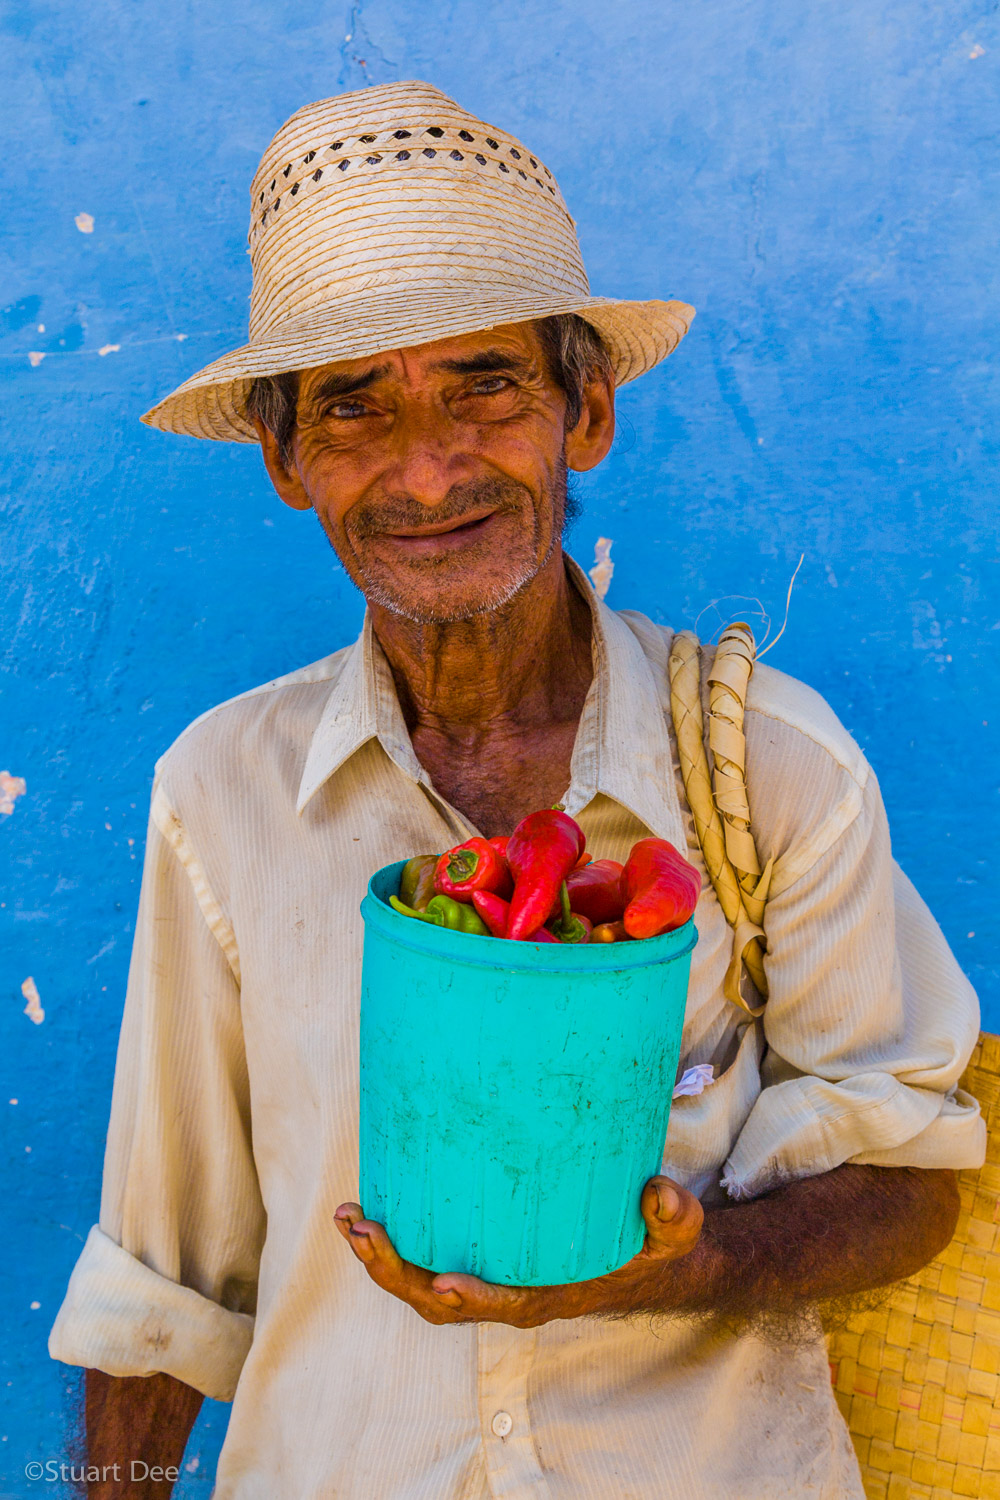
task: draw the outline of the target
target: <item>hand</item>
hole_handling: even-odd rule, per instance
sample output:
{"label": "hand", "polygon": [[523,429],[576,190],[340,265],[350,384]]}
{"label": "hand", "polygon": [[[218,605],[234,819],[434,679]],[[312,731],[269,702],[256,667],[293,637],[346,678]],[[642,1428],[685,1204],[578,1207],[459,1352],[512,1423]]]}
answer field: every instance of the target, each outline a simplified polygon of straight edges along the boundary
{"label": "hand", "polygon": [[491,1321],[525,1329],[555,1320],[622,1310],[633,1288],[638,1294],[649,1282],[662,1279],[664,1266],[689,1254],[698,1242],[703,1221],[703,1208],[695,1196],[667,1178],[659,1175],[646,1182],[640,1201],[647,1232],[643,1250],[618,1271],[585,1282],[549,1287],[513,1287],[491,1284],[465,1273],[436,1273],[402,1260],[381,1225],[365,1219],[359,1204],[341,1204],[334,1217],[339,1231],[376,1285],[408,1304],[433,1325]]}

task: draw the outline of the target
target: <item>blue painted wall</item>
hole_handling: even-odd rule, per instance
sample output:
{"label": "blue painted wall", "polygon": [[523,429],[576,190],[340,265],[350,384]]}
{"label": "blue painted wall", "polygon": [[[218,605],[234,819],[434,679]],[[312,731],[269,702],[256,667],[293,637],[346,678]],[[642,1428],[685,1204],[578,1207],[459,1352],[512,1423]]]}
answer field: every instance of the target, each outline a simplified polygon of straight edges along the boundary
{"label": "blue painted wall", "polygon": [[[27,780],[27,793],[0,822],[4,1152],[5,1330],[0,1497],[63,1493],[62,1485],[27,1482],[23,1463],[65,1456],[78,1380],[45,1358],[46,1333],[98,1201],[99,1172],[153,761],[190,718],[217,701],[325,653],[352,637],[362,610],[311,518],[287,512],[269,491],[256,450],[161,436],[140,427],[136,416],[189,372],[243,339],[250,281],[245,238],[248,182],[270,133],[301,102],[372,82],[422,76],[526,138],[556,171],[575,214],[596,291],[684,298],[700,309],[692,333],[673,360],[621,395],[622,435],[609,462],[587,481],[572,550],[588,565],[598,533],[615,538],[611,602],[689,625],[712,600],[748,594],[780,617],[794,562],[805,552],[787,633],[770,660],[817,686],[863,744],[883,784],[900,860],[930,901],[1000,1030],[995,883],[1000,607],[992,463],[996,447],[998,22],[994,7],[969,0],[847,0],[820,8],[785,1],[467,0],[311,5],[300,0],[10,2],[0,16],[0,92],[8,119],[0,320],[5,419],[0,766]],[[192,1441],[179,1496],[207,1496],[226,1408],[210,1406]],[[34,976],[47,1017],[36,1027],[22,1013],[21,982]]]}

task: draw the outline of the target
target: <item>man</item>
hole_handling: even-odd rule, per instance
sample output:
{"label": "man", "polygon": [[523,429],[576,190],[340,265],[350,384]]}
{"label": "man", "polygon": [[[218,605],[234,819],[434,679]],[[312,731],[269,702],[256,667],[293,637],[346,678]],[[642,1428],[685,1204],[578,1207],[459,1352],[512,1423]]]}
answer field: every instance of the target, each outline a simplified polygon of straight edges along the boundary
{"label": "man", "polygon": [[[673,1106],[662,1174],[643,1189],[644,1252],[612,1275],[569,1287],[507,1288],[407,1264],[355,1201],[360,897],[373,870],[395,858],[509,830],[527,812],[562,800],[598,856],[619,857],[650,832],[699,856],[679,788],[667,712],[667,633],[639,615],[609,612],[561,550],[569,471],[596,467],[612,444],[614,389],[672,351],[693,314],[685,305],[591,298],[570,221],[549,171],[521,144],[423,84],[397,84],[310,105],[279,130],[253,183],[251,343],[197,374],[148,416],[161,429],[259,443],[276,492],[291,507],[313,510],[370,609],[356,644],[204,715],[159,763],[108,1143],[102,1213],[76,1268],[49,1345],[55,1357],[86,1366],[90,1462],[177,1466],[203,1393],[235,1402],[215,1492],[219,1500],[455,1500],[863,1496],[857,1465],[832,1396],[815,1306],[908,1276],[948,1243],[957,1217],[954,1169],[982,1161],[983,1131],[974,1103],[955,1089],[978,1030],[975,1000],[921,900],[893,865],[878,787],[860,752],[823,702],[801,685],[762,667],[753,680],[746,731],[757,841],[775,860],[767,920],[769,1001],[759,1025],[722,995],[733,938],[707,881],[700,902],[681,1065],[712,1063],[717,1081]],[[170,1479],[125,1485],[112,1476],[92,1489],[98,1496],[165,1494]]]}

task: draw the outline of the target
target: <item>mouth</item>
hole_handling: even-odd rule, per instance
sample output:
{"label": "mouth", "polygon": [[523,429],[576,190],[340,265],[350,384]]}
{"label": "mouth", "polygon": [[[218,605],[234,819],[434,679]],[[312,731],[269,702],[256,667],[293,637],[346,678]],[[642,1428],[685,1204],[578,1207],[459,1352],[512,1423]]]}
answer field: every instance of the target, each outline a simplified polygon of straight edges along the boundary
{"label": "mouth", "polygon": [[487,531],[496,514],[494,509],[475,514],[462,516],[416,528],[407,528],[383,533],[380,539],[407,556],[416,557],[432,556],[461,548],[478,539]]}

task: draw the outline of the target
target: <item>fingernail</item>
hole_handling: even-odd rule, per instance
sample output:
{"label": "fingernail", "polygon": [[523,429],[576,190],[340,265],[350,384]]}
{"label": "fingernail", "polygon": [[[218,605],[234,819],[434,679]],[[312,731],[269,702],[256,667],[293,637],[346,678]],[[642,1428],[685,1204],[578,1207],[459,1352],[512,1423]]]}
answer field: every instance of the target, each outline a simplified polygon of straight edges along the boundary
{"label": "fingernail", "polygon": [[367,1232],[351,1225],[350,1235],[356,1251],[362,1259],[367,1260],[373,1256],[374,1248]]}
{"label": "fingernail", "polygon": [[679,1200],[677,1194],[672,1188],[658,1184],[656,1188],[657,1202],[656,1216],[660,1219],[666,1221],[672,1219],[676,1214],[679,1208]]}
{"label": "fingernail", "polygon": [[455,1309],[462,1307],[462,1300],[460,1295],[453,1289],[438,1289],[434,1289],[436,1295],[443,1300],[446,1298],[450,1298],[449,1306]]}

